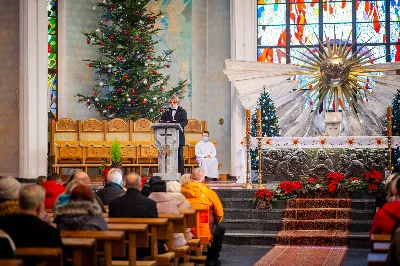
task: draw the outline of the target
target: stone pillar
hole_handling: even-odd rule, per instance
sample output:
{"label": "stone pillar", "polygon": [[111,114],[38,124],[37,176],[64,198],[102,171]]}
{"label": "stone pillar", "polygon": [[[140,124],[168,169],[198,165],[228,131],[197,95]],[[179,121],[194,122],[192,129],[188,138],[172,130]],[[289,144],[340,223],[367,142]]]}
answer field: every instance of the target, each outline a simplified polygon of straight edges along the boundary
{"label": "stone pillar", "polygon": [[179,180],[180,175],[178,172],[178,159],[179,137],[179,130],[182,130],[181,126],[177,123],[158,123],[153,125],[153,127],[155,134],[155,138],[156,146],[158,150],[158,168],[159,173],[155,173],[154,175],[159,175],[164,180]]}

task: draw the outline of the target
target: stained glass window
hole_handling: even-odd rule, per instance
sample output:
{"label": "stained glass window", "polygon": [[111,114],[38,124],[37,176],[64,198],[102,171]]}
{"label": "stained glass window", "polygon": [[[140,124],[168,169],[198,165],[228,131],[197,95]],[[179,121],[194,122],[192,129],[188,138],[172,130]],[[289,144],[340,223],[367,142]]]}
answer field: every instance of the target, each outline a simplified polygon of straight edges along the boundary
{"label": "stained glass window", "polygon": [[[394,61],[400,61],[400,0],[258,0],[257,9],[258,34],[257,39],[257,58],[259,62],[288,63],[301,63],[299,59],[310,53],[302,46],[306,44],[313,53],[319,47],[318,38],[324,42],[328,39],[333,39],[335,32],[337,39],[345,41],[350,36],[349,42],[357,41],[357,45],[352,48],[354,52],[363,45],[362,52],[368,54],[371,63],[378,63]],[[299,80],[301,85],[307,84],[305,77],[297,76],[292,78]],[[373,81],[368,86],[372,89]],[[315,100],[310,97],[307,102]]]}
{"label": "stained glass window", "polygon": [[57,90],[57,82],[58,76],[57,65],[58,67],[57,60],[57,17],[57,0],[47,0],[48,22],[48,86],[50,94],[50,104],[49,109],[55,117],[56,119],[58,114]]}
{"label": "stained glass window", "polygon": [[339,40],[342,35],[344,40],[349,36],[351,42],[356,40],[360,44],[367,44],[371,46],[380,46],[371,51],[371,58],[377,58],[383,55],[378,61],[400,61],[400,0],[394,0],[300,0],[258,0],[257,11],[258,34],[257,39],[257,55],[258,61],[288,63],[294,60],[288,56],[303,44],[311,47],[318,44],[318,38],[324,41],[328,38],[333,38],[334,32]]}

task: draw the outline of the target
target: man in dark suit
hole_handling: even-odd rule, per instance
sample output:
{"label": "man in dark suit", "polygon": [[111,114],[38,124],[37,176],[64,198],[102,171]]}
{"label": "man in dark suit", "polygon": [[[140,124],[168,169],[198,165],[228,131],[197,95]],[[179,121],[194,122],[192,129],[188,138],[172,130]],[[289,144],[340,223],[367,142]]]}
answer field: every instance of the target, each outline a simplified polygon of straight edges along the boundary
{"label": "man in dark suit", "polygon": [[179,131],[179,137],[178,160],[178,172],[183,175],[184,173],[184,165],[183,152],[185,144],[185,140],[184,129],[188,122],[187,117],[187,113],[182,107],[178,106],[180,99],[175,95],[174,95],[169,99],[170,107],[162,114],[161,119],[163,121],[173,121],[180,124],[182,128],[182,131]]}

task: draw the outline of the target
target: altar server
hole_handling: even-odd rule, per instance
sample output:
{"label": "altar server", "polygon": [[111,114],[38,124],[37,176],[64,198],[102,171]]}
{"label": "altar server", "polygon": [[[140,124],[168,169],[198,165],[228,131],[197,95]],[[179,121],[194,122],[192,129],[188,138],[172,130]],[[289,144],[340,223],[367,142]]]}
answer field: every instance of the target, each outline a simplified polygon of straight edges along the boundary
{"label": "altar server", "polygon": [[215,145],[211,142],[209,140],[209,133],[208,131],[204,131],[202,135],[202,141],[198,142],[195,147],[195,152],[198,163],[199,163],[199,167],[203,169],[205,172],[205,176],[209,178],[216,179],[218,179],[219,175],[218,168],[218,162],[216,156],[216,150]]}

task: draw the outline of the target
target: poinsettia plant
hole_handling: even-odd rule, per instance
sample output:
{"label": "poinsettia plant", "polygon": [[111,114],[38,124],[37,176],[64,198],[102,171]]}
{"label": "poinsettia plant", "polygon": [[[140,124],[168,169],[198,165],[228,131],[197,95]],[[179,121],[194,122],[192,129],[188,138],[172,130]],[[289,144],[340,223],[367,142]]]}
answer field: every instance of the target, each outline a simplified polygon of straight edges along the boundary
{"label": "poinsettia plant", "polygon": [[280,200],[292,198],[296,196],[299,191],[299,190],[303,188],[303,185],[298,181],[285,181],[281,182],[275,191],[276,197],[276,199],[280,199]]}
{"label": "poinsettia plant", "polygon": [[382,181],[383,176],[381,172],[376,170],[372,170],[366,172],[359,177],[352,177],[348,179],[344,182],[344,186],[346,190],[351,191],[363,190],[367,190],[371,192],[375,192],[379,190],[383,189],[384,185]]}
{"label": "poinsettia plant", "polygon": [[257,209],[270,209],[271,207],[271,200],[272,200],[274,196],[274,192],[264,188],[265,189],[260,189],[256,191],[253,202],[256,206]]}

